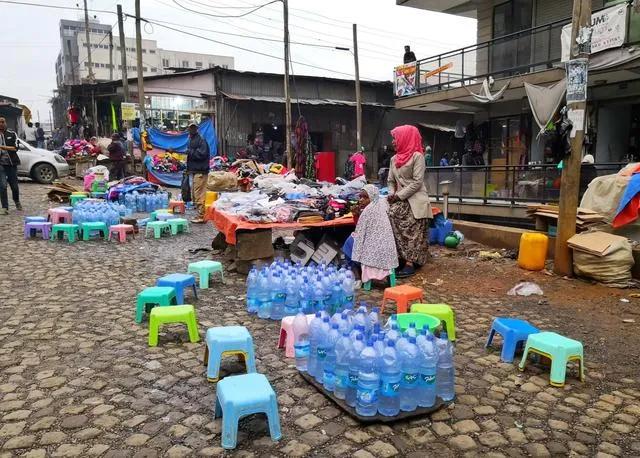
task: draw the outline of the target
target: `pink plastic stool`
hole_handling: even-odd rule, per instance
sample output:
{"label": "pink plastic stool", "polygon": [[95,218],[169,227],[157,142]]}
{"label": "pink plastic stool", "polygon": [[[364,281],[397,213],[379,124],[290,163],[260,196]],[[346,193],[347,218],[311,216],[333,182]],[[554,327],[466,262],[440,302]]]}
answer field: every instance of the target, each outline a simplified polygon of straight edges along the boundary
{"label": "pink plastic stool", "polygon": [[127,234],[131,234],[134,239],[135,237],[134,225],[124,224],[118,224],[110,226],[109,231],[109,242],[111,239],[112,234],[118,234],[119,240],[122,243],[126,242]]}
{"label": "pink plastic stool", "polygon": [[63,223],[68,224],[72,224],[72,215],[70,211],[60,208],[52,208],[48,210],[48,219],[53,225]]}
{"label": "pink plastic stool", "polygon": [[[285,348],[285,356],[288,358],[292,358],[295,356],[294,351],[294,341],[292,329],[292,326],[295,316],[287,316],[282,319],[281,324],[280,334],[278,343],[277,348]],[[311,321],[315,316],[315,314],[306,315],[309,325]]]}

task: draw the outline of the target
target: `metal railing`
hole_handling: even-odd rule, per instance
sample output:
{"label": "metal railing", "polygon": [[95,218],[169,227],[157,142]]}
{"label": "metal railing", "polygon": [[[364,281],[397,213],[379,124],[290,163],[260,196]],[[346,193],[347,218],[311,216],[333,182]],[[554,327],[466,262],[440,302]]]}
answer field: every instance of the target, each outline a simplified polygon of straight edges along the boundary
{"label": "metal railing", "polygon": [[[425,176],[425,180],[430,197],[434,197],[438,201],[442,199],[444,186],[448,187],[449,199],[457,199],[461,203],[495,204],[557,203],[559,199],[561,170],[554,164],[549,165],[537,164],[535,165],[492,166],[472,166],[428,167]],[[594,165],[598,176],[615,173],[624,167],[627,163],[604,163]],[[442,181],[450,181],[449,185],[442,185]],[[581,188],[581,196],[587,183]],[[586,177],[588,172],[585,168],[583,173]]]}

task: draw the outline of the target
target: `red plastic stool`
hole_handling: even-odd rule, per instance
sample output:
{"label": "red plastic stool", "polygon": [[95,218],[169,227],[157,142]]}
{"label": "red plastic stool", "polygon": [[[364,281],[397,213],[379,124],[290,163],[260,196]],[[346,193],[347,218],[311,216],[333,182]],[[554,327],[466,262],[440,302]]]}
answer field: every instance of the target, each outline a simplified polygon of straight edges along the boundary
{"label": "red plastic stool", "polygon": [[424,293],[422,289],[408,285],[399,285],[401,286],[390,287],[385,289],[384,292],[381,309],[381,313],[384,313],[385,304],[387,300],[392,300],[396,302],[397,313],[407,313],[409,301],[424,301]]}
{"label": "red plastic stool", "polygon": [[186,211],[186,207],[184,202],[182,201],[170,201],[168,207],[168,208],[171,212],[172,213],[177,213],[184,214]]}
{"label": "red plastic stool", "polygon": [[68,224],[72,223],[72,216],[71,212],[62,208],[52,208],[48,210],[48,218],[52,225],[64,223]]}
{"label": "red plastic stool", "polygon": [[126,241],[127,234],[131,234],[134,239],[135,237],[135,231],[133,225],[125,224],[118,224],[110,226],[109,231],[109,240],[111,240],[112,234],[117,234],[121,243],[127,242]]}

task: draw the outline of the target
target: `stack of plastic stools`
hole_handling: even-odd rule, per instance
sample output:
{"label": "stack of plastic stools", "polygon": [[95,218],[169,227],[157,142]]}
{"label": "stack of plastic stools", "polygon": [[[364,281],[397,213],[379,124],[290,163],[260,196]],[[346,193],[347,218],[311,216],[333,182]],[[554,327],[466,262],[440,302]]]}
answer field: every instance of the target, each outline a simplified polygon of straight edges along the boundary
{"label": "stack of plastic stools", "polygon": [[99,221],[95,221],[91,222],[84,222],[79,226],[81,226],[82,236],[83,241],[88,241],[92,237],[92,233],[97,232],[97,237],[100,238],[108,239],[109,230],[106,223]]}
{"label": "stack of plastic stools", "polygon": [[538,329],[525,320],[502,317],[494,318],[485,347],[488,348],[492,343],[493,338],[496,333],[501,334],[503,341],[501,355],[501,360],[508,363],[513,362],[518,345],[523,344],[528,338],[530,334],[540,333]]}
{"label": "stack of plastic stools", "polygon": [[159,329],[162,324],[184,323],[187,326],[190,342],[197,343],[200,339],[194,305],[174,305],[166,307],[154,307],[151,311],[149,321],[149,331],[148,346],[157,346]]}
{"label": "stack of plastic stools", "polygon": [[109,240],[111,240],[111,236],[114,234],[118,235],[118,240],[122,243],[126,242],[127,234],[131,234],[132,237],[135,238],[135,229],[133,225],[127,224],[117,224],[109,227]]}
{"label": "stack of plastic stools", "polygon": [[201,289],[208,289],[209,285],[209,277],[213,275],[215,272],[219,272],[221,276],[221,280],[224,281],[223,267],[221,263],[217,261],[204,260],[196,262],[190,263],[188,266],[188,273],[197,273],[199,277],[199,285]]}
{"label": "stack of plastic stools", "polygon": [[176,292],[174,287],[148,287],[138,294],[136,304],[136,315],[135,319],[136,323],[141,323],[144,313],[149,313],[154,306],[168,306],[176,304]]}
{"label": "stack of plastic stools", "polygon": [[147,223],[145,231],[145,238],[151,229],[153,232],[154,238],[159,239],[163,233],[171,233],[170,227],[167,221],[151,221]]}
{"label": "stack of plastic stools", "polygon": [[568,362],[577,360],[579,364],[579,379],[584,382],[584,365],[583,346],[581,342],[568,338],[553,332],[539,332],[528,336],[522,359],[519,366],[519,370],[523,371],[527,360],[528,354],[532,352],[550,359],[551,363],[550,384],[561,388],[565,383],[566,367]]}
{"label": "stack of plastic stools", "polygon": [[79,225],[75,224],[53,224],[51,229],[50,236],[50,240],[53,241],[57,240],[57,236],[61,234],[63,239],[66,233],[68,242],[72,243],[79,239],[80,233],[80,229]]}
{"label": "stack of plastic stools", "polygon": [[227,326],[219,327],[209,328],[206,333],[205,361],[207,365],[207,376],[208,380],[214,382],[218,381],[221,359],[225,356],[242,356],[244,360],[247,373],[251,373],[256,372],[255,356],[252,336],[246,328],[242,326]]}
{"label": "stack of plastic stools", "polygon": [[160,278],[155,282],[158,287],[171,287],[175,289],[177,304],[184,304],[185,289],[192,286],[195,299],[197,299],[197,293],[195,277],[192,275],[176,273],[164,276]]}
{"label": "stack of plastic stools", "polygon": [[30,222],[25,222],[24,229],[24,238],[27,239],[37,235],[40,232],[42,239],[47,240],[50,236],[50,231],[52,226],[52,222],[40,221],[32,221]]}
{"label": "stack of plastic stools", "polygon": [[408,285],[402,285],[386,288],[384,291],[381,309],[381,313],[384,313],[384,309],[385,305],[388,300],[394,300],[396,303],[397,313],[406,313],[410,301],[424,301],[424,293],[422,289]]}
{"label": "stack of plastic stools", "polygon": [[455,322],[455,316],[451,307],[446,304],[413,304],[410,309],[412,313],[421,313],[433,316],[438,318],[445,323],[445,329],[450,341],[456,341]]}
{"label": "stack of plastic stools", "polygon": [[70,224],[72,221],[72,217],[71,212],[65,207],[63,208],[53,208],[48,210],[48,218],[50,222],[54,225],[64,223]]}
{"label": "stack of plastic stools", "polygon": [[[396,282],[395,269],[391,269],[391,271],[388,277],[389,285],[390,287],[394,287],[396,286]],[[370,291],[372,287],[372,281],[370,280],[362,284],[365,291]]]}
{"label": "stack of plastic stools", "polygon": [[174,218],[166,220],[169,225],[172,235],[176,235],[179,233],[185,233],[189,232],[189,220],[182,218]]}
{"label": "stack of plastic stools", "polygon": [[222,447],[226,449],[232,449],[236,447],[237,439],[238,422],[242,417],[257,413],[265,413],[268,421],[271,439],[277,442],[281,437],[280,422],[276,395],[267,378],[263,374],[251,373],[241,375],[226,377],[217,384],[216,392],[217,396],[215,407],[214,418],[222,417]]}
{"label": "stack of plastic stools", "polygon": [[[295,356],[294,341],[293,328],[292,330],[293,322],[296,316],[287,316],[282,319],[279,338],[277,348],[285,348],[285,356],[288,358],[292,358]],[[316,316],[314,314],[306,315],[308,324],[310,324],[312,319]]]}

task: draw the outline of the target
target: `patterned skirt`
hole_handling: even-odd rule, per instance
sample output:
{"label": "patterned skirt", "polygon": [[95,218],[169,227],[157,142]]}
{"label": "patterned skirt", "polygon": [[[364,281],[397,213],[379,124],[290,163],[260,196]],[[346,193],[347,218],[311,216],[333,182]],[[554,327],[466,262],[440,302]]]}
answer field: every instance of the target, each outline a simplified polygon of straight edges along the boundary
{"label": "patterned skirt", "polygon": [[414,216],[408,201],[401,200],[390,205],[388,213],[395,238],[398,254],[401,259],[420,265],[426,264],[429,256],[428,249],[428,218],[416,219]]}

